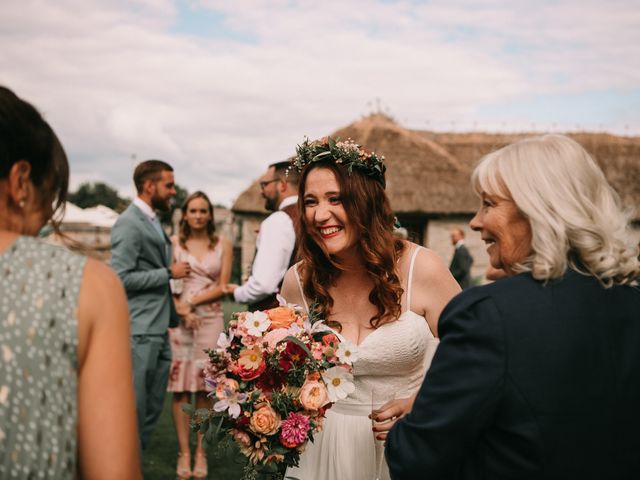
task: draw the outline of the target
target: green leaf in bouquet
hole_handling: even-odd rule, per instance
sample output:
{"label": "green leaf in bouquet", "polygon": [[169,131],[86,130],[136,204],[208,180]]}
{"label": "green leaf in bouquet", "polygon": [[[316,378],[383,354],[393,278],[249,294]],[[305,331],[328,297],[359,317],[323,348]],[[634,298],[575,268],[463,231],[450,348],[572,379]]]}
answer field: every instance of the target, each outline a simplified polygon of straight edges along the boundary
{"label": "green leaf in bouquet", "polygon": [[316,299],[310,306],[308,316],[309,320],[312,325],[316,323],[318,321],[322,321],[323,319],[318,312],[319,312],[319,308],[320,304]]}
{"label": "green leaf in bouquet", "polygon": [[[255,389],[251,394],[249,398],[251,402],[253,402],[257,400],[260,396],[262,393],[263,392],[259,389]],[[247,403],[246,401],[245,403]]]}
{"label": "green leaf in bouquet", "polygon": [[294,401],[292,397],[286,392],[280,391],[274,391],[272,395],[271,404],[272,408],[276,409],[282,416],[287,416],[289,412],[294,410]]}
{"label": "green leaf in bouquet", "polygon": [[271,461],[273,462],[269,462],[260,468],[260,472],[264,474],[273,474],[278,473],[278,467],[276,463],[276,462]]}
{"label": "green leaf in bouquet", "polygon": [[185,413],[190,416],[193,416],[195,412],[195,409],[193,405],[189,403],[185,403],[181,404],[181,410]]}
{"label": "green leaf in bouquet", "polygon": [[224,417],[221,416],[218,420],[216,427],[214,431],[214,436],[216,436],[217,437],[220,433]]}
{"label": "green leaf in bouquet", "polygon": [[302,387],[306,380],[308,369],[304,366],[299,366],[293,365],[287,374],[287,381],[290,386],[298,387]]}

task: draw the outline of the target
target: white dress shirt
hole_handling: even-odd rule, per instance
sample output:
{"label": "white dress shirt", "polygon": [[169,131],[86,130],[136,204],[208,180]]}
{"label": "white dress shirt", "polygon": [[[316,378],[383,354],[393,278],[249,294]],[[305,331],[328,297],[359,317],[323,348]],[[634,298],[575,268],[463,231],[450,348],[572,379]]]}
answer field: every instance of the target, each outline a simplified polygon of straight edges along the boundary
{"label": "white dress shirt", "polygon": [[136,196],[133,201],[134,205],[136,205],[152,222],[156,217],[157,215],[154,209],[139,197]]}
{"label": "white dress shirt", "polygon": [[262,299],[276,291],[288,268],[296,241],[294,225],[288,214],[281,210],[297,202],[298,197],[294,195],[283,200],[279,206],[279,210],[271,214],[262,222],[256,243],[257,249],[253,263],[251,275],[246,283],[234,290],[234,297],[237,302],[244,303],[252,303]]}

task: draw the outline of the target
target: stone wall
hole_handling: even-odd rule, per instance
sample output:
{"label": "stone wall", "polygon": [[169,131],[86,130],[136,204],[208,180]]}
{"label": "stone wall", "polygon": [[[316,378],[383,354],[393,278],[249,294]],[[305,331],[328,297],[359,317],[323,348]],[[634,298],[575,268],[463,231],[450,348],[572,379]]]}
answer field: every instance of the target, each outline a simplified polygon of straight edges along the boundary
{"label": "stone wall", "polygon": [[457,227],[462,228],[465,233],[465,243],[474,260],[471,273],[473,279],[479,283],[486,283],[484,275],[488,265],[488,256],[486,252],[486,247],[479,234],[473,231],[469,227],[469,221],[473,215],[453,215],[445,218],[428,220],[425,237],[425,246],[433,250],[440,255],[448,267],[453,256],[454,248],[451,242],[450,233],[452,229]]}

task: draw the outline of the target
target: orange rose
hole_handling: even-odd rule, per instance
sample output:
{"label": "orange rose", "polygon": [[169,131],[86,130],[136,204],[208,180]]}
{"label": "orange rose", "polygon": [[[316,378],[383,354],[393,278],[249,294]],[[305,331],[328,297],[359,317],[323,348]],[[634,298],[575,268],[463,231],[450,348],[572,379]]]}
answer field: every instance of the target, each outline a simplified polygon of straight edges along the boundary
{"label": "orange rose", "polygon": [[335,343],[335,344],[339,343],[338,337],[335,334],[332,333],[325,335],[322,337],[322,341],[324,345],[330,345],[331,343]]}
{"label": "orange rose", "polygon": [[296,316],[294,311],[287,307],[277,307],[267,311],[268,316],[271,322],[271,329],[282,328],[288,328],[296,320]]}
{"label": "orange rose", "polygon": [[257,434],[272,435],[276,433],[280,427],[281,420],[278,414],[268,405],[264,404],[255,410],[254,411],[251,417],[250,422],[251,429]]}
{"label": "orange rose", "polygon": [[308,410],[317,410],[329,402],[328,393],[324,384],[320,381],[311,381],[307,380],[300,390],[299,399],[302,406]]}

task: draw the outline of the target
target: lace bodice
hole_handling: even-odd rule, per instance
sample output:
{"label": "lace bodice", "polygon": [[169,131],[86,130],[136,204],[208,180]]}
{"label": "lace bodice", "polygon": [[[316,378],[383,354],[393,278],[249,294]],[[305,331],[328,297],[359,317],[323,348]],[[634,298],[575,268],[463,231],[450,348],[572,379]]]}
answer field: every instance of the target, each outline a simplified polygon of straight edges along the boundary
{"label": "lace bodice", "polygon": [[[438,339],[433,336],[424,317],[408,309],[395,321],[384,324],[366,336],[358,347],[358,358],[354,363],[353,368],[355,391],[345,399],[336,403],[346,407],[353,406],[356,410],[370,411],[373,389],[376,393],[376,397],[390,400],[394,398],[406,398],[418,390],[429,367],[438,344]],[[416,247],[412,253],[407,282],[406,305],[411,305],[412,276],[416,255],[420,248]],[[308,305],[304,299],[305,307],[308,311]],[[302,290],[298,277],[301,294]]]}
{"label": "lace bodice", "polygon": [[354,374],[355,392],[341,402],[347,404],[371,404],[371,395],[374,388],[377,396],[389,400],[395,397],[406,398],[415,392],[420,386],[438,344],[438,340],[432,334],[424,317],[411,311],[406,311],[395,321],[382,325],[366,337],[358,347],[358,358],[354,364]]}

